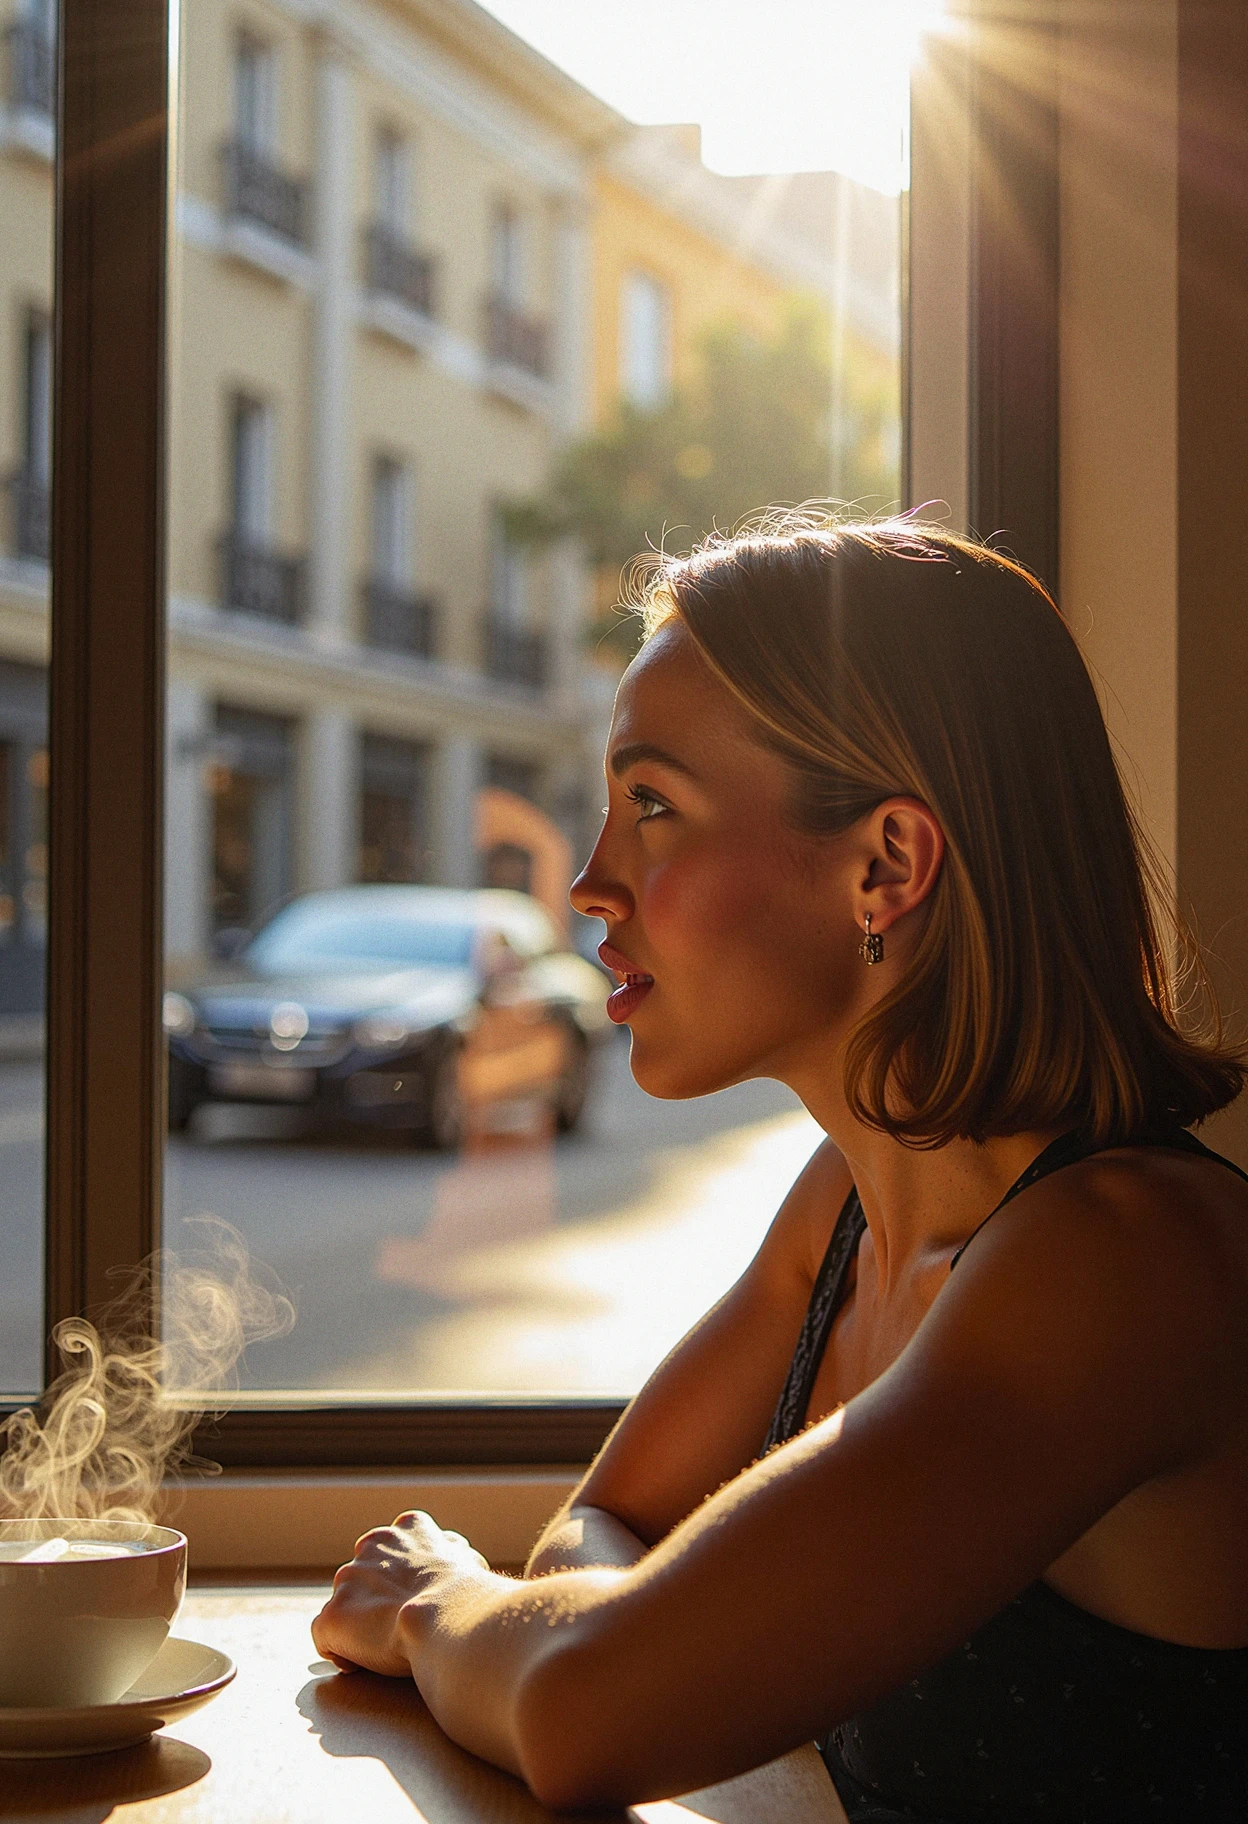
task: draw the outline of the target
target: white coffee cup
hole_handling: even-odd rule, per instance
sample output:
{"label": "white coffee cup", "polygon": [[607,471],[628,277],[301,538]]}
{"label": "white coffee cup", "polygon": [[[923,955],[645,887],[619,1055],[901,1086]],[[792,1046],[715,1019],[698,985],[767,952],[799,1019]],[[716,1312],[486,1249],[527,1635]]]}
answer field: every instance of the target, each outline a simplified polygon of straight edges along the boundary
{"label": "white coffee cup", "polygon": [[79,1707],[116,1702],[147,1667],[164,1643],[185,1591],[187,1541],[180,1532],[141,1522],[43,1519],[39,1521],[0,1520],[0,1707]]}

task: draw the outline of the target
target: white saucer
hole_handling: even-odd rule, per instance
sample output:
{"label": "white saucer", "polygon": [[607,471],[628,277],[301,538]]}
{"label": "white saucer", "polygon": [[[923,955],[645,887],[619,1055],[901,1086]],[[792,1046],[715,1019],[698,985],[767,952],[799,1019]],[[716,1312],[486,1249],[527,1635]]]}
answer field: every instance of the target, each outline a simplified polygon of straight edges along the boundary
{"label": "white saucer", "polygon": [[185,1717],[206,1703],[235,1677],[235,1664],[224,1654],[206,1645],[179,1638],[168,1638],[142,1677],[116,1703],[78,1708],[0,1707],[0,1758],[43,1758],[89,1754],[125,1748],[145,1741],[157,1729]]}

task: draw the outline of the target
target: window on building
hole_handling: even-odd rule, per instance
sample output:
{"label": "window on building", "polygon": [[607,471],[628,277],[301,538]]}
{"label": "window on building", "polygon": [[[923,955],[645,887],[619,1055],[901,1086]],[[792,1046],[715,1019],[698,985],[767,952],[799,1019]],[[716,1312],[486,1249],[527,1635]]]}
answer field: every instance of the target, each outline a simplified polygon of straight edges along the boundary
{"label": "window on building", "polygon": [[237,395],[231,404],[231,499],[233,532],[240,542],[260,547],[268,544],[271,528],[273,433],[272,410],[266,403],[244,395]]}
{"label": "window on building", "polygon": [[652,410],[666,402],[671,386],[671,297],[669,287],[648,273],[633,271],[626,276],[621,287],[619,344],[621,392],[631,405],[643,410]]}
{"label": "window on building", "polygon": [[39,656],[50,642],[54,272],[57,7],[54,0],[12,0],[0,11],[0,1213],[0,1399],[27,1399],[42,1386],[45,1288],[44,1175],[45,1001],[49,848],[47,673]]}
{"label": "window on building", "polygon": [[425,745],[367,732],[361,738],[360,769],[360,848],[357,878],[364,883],[393,883],[420,882],[427,878],[427,788],[428,750]]}
{"label": "window on building", "polygon": [[373,148],[373,203],[375,220],[399,242],[410,238],[410,196],[409,192],[411,149],[407,139],[391,126],[383,125],[375,132]]}
{"label": "window on building", "polygon": [[257,156],[267,157],[274,153],[277,140],[277,61],[274,47],[244,32],[236,39],[234,51],[234,94],[235,136],[240,145]]}
{"label": "window on building", "polygon": [[525,269],[524,225],[519,209],[510,200],[500,200],[495,206],[492,219],[490,259],[492,290],[495,298],[515,310],[521,309],[525,302]]}
{"label": "window on building", "polygon": [[387,455],[374,458],[371,480],[371,557],[373,578],[398,591],[410,582],[411,560],[411,478],[408,464]]}
{"label": "window on building", "polygon": [[280,906],[290,889],[291,783],[292,725],[287,719],[222,705],[216,709],[215,750],[210,776],[212,799],[212,928],[219,942],[231,943],[241,932],[253,931]]}
{"label": "window on building", "polygon": [[23,396],[17,408],[22,437],[21,459],[10,481],[12,521],[10,544],[15,556],[41,562],[48,559],[51,474],[52,335],[49,315],[37,307],[24,312],[21,371]]}
{"label": "window on building", "polygon": [[543,771],[540,762],[505,754],[491,753],[486,762],[486,784],[504,790],[535,804],[540,804],[542,797]]}
{"label": "window on building", "polygon": [[492,517],[491,534],[491,578],[490,603],[492,618],[502,627],[517,630],[525,628],[530,621],[530,597],[531,563],[529,553],[510,535],[501,511],[496,510]]}

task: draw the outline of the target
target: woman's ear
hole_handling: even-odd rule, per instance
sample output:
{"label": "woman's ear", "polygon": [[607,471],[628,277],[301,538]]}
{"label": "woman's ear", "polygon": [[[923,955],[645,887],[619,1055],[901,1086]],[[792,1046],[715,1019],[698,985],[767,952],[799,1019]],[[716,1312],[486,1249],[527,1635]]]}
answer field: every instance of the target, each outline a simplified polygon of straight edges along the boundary
{"label": "woman's ear", "polygon": [[869,911],[873,930],[880,934],[927,900],[939,876],[945,849],[943,830],[931,810],[918,799],[896,797],[880,803],[865,821],[866,872],[860,883],[856,913],[860,925]]}

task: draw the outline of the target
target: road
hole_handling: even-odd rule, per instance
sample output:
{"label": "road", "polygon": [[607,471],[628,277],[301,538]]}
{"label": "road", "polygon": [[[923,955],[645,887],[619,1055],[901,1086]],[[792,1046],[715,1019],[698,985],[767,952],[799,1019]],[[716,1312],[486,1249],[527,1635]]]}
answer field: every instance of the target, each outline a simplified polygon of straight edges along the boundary
{"label": "road", "polygon": [[[243,1388],[446,1393],[631,1394],[676,1340],[746,1265],[781,1197],[820,1137],[814,1124],[782,1086],[759,1082],[690,1103],[656,1103],[633,1085],[623,1039],[609,1042],[583,1132],[557,1141],[447,1160],[386,1137],[300,1133],[296,1112],[237,1108],[202,1110],[193,1135],[170,1142],[166,1175],[166,1240],[175,1250],[199,1239],[185,1219],[210,1211],[238,1227],[255,1259],[293,1295],[299,1316],[288,1338],[251,1348],[239,1374]],[[0,1387],[24,1391],[38,1355],[39,1078],[35,1066],[0,1070],[0,1188],[9,1212],[0,1237]]]}

